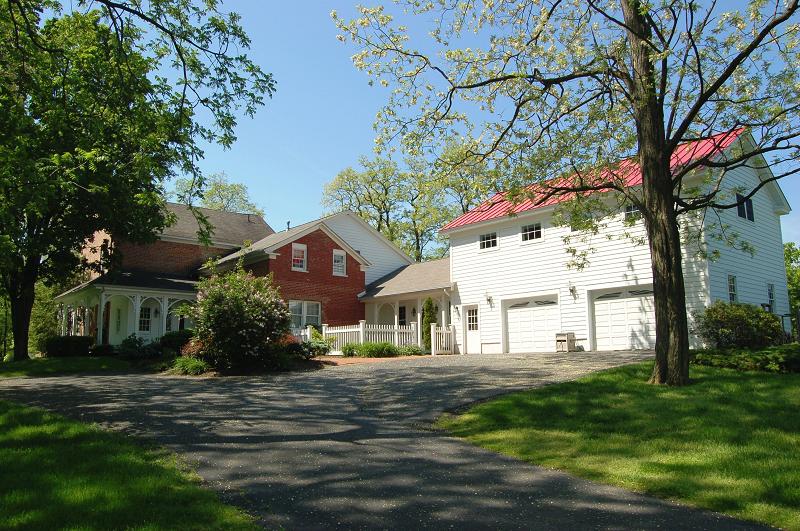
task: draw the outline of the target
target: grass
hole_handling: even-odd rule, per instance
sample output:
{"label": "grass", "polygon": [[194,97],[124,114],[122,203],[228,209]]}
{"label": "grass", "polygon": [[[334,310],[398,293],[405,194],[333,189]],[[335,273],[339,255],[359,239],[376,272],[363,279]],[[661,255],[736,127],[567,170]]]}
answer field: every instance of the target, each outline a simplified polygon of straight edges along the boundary
{"label": "grass", "polygon": [[41,358],[19,361],[11,361],[0,363],[0,378],[7,377],[37,377],[84,373],[108,372],[125,371],[130,369],[131,365],[128,361],[113,357],[66,357],[64,358]]}
{"label": "grass", "polygon": [[171,454],[163,450],[144,448],[121,435],[108,432],[37,409],[26,407],[0,400],[0,529],[256,529],[252,518],[239,510],[221,503],[214,493],[202,488],[197,477],[193,475]]}
{"label": "grass", "polygon": [[532,463],[569,472],[582,477],[780,527],[800,530],[800,374],[745,373],[710,367],[692,367],[693,384],[683,388],[654,387],[645,383],[652,364],[645,363],[597,373],[576,381],[509,395],[473,407],[463,415],[442,417],[438,425],[478,445]]}

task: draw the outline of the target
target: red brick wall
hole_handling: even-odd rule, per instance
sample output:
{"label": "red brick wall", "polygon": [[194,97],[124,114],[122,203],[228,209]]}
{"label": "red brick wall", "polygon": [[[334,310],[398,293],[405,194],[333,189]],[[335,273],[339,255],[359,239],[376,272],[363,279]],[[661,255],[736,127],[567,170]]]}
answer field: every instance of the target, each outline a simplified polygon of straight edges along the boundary
{"label": "red brick wall", "polygon": [[200,244],[189,244],[163,241],[159,241],[149,244],[135,244],[118,240],[115,244],[115,252],[121,253],[119,267],[124,270],[135,270],[189,276],[210,257],[219,256],[231,253],[230,249],[207,247]]}
{"label": "red brick wall", "polygon": [[266,259],[245,267],[257,275],[264,275],[271,271],[275,282],[280,288],[284,300],[295,300],[318,301],[322,307],[322,323],[334,326],[354,324],[363,319],[365,314],[364,305],[356,296],[365,289],[365,275],[359,263],[351,256],[347,254],[346,277],[334,276],[332,272],[333,249],[342,249],[326,234],[319,229],[293,242],[307,245],[307,272],[291,271],[292,243],[280,248],[275,252],[280,255],[275,259]]}

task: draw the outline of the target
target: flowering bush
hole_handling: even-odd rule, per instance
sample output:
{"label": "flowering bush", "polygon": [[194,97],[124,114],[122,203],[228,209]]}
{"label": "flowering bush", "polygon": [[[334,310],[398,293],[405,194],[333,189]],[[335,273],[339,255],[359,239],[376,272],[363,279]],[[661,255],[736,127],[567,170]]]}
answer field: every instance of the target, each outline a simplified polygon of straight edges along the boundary
{"label": "flowering bush", "polygon": [[271,276],[256,277],[238,267],[232,271],[220,274],[215,274],[199,282],[197,301],[190,312],[195,324],[195,336],[199,345],[198,357],[204,360],[216,369],[269,368],[281,368],[283,358],[276,355],[276,344],[288,333],[290,326],[290,313],[277,288],[273,285]]}
{"label": "flowering bush", "polygon": [[785,341],[781,320],[778,316],[753,305],[732,303],[717,301],[700,312],[694,313],[695,321],[694,332],[702,338],[708,346],[718,348],[730,348],[734,347],[759,348],[779,344]]}

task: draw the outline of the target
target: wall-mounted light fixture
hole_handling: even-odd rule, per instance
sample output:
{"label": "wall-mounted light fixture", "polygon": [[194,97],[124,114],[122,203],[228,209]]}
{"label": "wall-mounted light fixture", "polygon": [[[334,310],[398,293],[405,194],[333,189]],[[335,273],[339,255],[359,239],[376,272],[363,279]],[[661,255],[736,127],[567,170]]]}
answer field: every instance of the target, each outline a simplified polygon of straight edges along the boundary
{"label": "wall-mounted light fixture", "polygon": [[487,292],[485,292],[485,297],[487,304],[492,305],[493,301],[493,299],[491,295]]}
{"label": "wall-mounted light fixture", "polygon": [[570,280],[570,282],[568,282],[568,289],[570,293],[573,298],[577,298],[578,294],[576,286],[573,285]]}

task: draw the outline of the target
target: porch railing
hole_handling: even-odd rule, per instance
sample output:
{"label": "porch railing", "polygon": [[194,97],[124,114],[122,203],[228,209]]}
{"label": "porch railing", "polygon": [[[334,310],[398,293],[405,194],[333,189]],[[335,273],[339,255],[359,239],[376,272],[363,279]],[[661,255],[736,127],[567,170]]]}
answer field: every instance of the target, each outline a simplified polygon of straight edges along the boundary
{"label": "porch railing", "polygon": [[[338,326],[321,325],[321,334],[323,338],[331,340],[333,353],[340,353],[343,346],[348,343],[361,344],[370,342],[387,342],[399,347],[411,345],[422,347],[422,337],[415,322],[408,325],[388,325],[368,324],[363,320],[356,325]],[[431,328],[431,351],[433,355],[455,353],[455,327],[452,325],[444,327],[439,327],[434,324]],[[313,337],[313,327],[303,328],[293,328],[292,333],[298,341],[305,341]]]}

